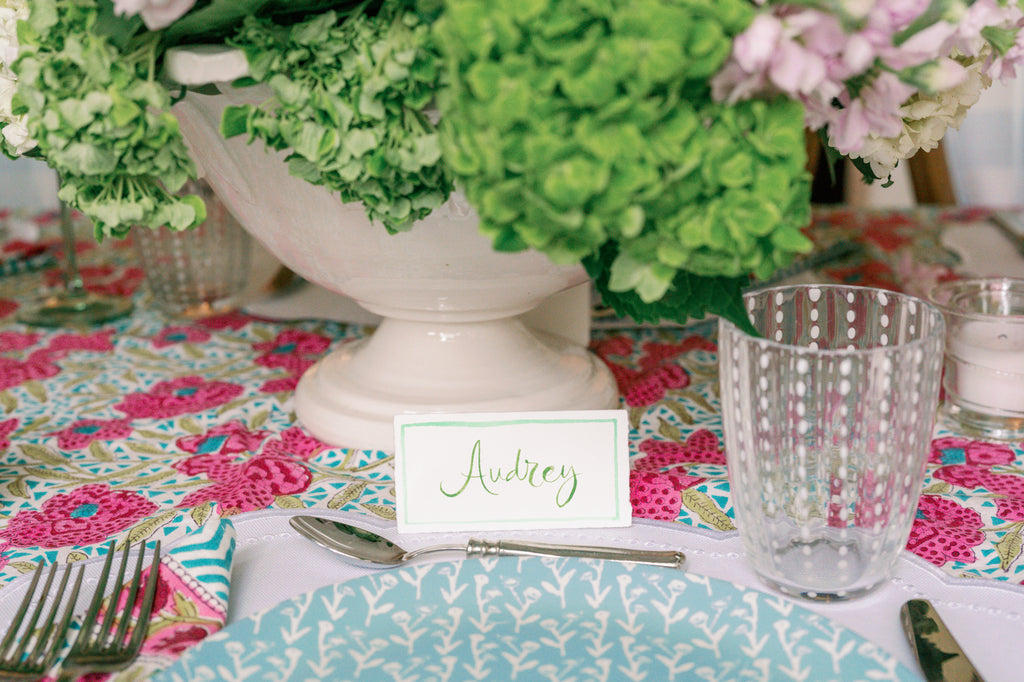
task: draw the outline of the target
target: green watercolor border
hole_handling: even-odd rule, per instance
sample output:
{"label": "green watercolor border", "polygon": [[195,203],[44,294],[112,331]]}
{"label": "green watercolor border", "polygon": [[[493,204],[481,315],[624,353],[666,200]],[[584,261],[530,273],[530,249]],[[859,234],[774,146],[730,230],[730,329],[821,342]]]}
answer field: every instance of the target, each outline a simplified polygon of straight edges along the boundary
{"label": "green watercolor border", "polygon": [[[612,423],[614,434],[614,459],[616,473],[622,456],[619,431],[621,418],[585,418],[579,419],[530,417],[521,419],[505,419],[490,421],[456,420],[420,421],[401,425],[399,437],[403,453],[405,449],[405,432],[411,427],[474,428],[487,428],[503,426],[531,424],[565,424]],[[609,523],[621,521],[622,516],[616,503],[616,512],[609,516],[555,517],[493,520],[497,523],[506,524],[513,523],[570,523],[580,521],[588,521]],[[479,518],[472,521],[414,522],[402,517],[401,522],[407,527],[430,525],[443,525],[455,527],[462,525],[480,523]],[[614,499],[618,501],[622,494],[620,478],[617,474],[614,481],[615,493]],[[409,480],[405,469],[406,457],[402,456],[403,480]],[[407,501],[402,500],[400,506],[396,498],[396,508],[408,509]],[[627,468],[629,443],[627,437],[626,446]],[[408,493],[403,485],[403,497]],[[396,478],[399,473],[396,469]]]}

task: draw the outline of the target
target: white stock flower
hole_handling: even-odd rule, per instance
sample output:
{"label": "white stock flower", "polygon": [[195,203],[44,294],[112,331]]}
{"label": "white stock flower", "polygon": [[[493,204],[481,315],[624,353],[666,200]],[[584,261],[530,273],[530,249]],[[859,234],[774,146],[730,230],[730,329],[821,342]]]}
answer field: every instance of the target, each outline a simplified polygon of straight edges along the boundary
{"label": "white stock flower", "polygon": [[37,143],[29,137],[24,116],[14,117],[12,109],[12,102],[16,89],[16,77],[11,67],[17,58],[19,47],[17,35],[17,21],[29,18],[29,8],[27,0],[0,0],[0,124],[6,124],[3,129],[3,136],[8,144],[8,150],[20,155],[35,147]]}
{"label": "white stock flower", "polygon": [[5,140],[16,155],[23,155],[38,145],[29,135],[25,121],[26,116],[20,116],[7,121],[7,125],[3,128],[2,133]]}
{"label": "white stock flower", "polygon": [[875,175],[884,179],[890,175],[899,161],[914,155],[920,150],[929,151],[935,148],[950,127],[958,128],[969,110],[978,100],[982,91],[991,85],[992,80],[984,73],[983,68],[987,55],[963,61],[966,77],[957,85],[930,96],[919,92],[909,99],[899,110],[904,122],[900,135],[887,138],[870,135],[858,156],[869,163]]}
{"label": "white stock flower", "polygon": [[27,0],[0,0],[0,72],[13,77],[10,68],[18,55],[17,21],[28,18],[29,12]]}

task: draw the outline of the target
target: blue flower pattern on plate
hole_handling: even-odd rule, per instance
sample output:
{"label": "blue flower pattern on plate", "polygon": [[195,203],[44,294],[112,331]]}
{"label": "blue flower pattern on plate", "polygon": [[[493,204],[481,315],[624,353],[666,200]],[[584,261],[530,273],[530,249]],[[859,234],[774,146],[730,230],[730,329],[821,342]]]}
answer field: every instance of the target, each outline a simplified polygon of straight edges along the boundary
{"label": "blue flower pattern on plate", "polygon": [[911,680],[920,679],[879,646],[788,599],[692,573],[606,562],[571,559],[510,558],[416,565],[366,576],[301,595],[233,624],[186,653],[162,678],[168,682],[214,680],[356,679],[437,681],[450,680]]}

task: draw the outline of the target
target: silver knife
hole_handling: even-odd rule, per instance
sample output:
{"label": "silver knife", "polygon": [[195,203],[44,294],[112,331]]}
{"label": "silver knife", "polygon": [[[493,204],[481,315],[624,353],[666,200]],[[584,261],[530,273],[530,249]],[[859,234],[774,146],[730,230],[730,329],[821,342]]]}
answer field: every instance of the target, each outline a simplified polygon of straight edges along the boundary
{"label": "silver knife", "polygon": [[924,599],[913,599],[906,602],[901,609],[901,618],[903,627],[926,680],[930,682],[985,682],[943,622],[932,603]]}

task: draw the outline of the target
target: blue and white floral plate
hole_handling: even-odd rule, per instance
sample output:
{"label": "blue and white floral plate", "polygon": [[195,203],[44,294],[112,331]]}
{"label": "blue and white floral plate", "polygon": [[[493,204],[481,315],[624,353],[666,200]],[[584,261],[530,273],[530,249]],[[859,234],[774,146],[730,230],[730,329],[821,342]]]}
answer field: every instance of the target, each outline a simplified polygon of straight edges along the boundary
{"label": "blue and white floral plate", "polygon": [[920,680],[881,647],[787,599],[689,572],[587,560],[514,558],[424,564],[381,572],[309,592],[234,623],[184,654],[162,677],[169,681],[230,680],[583,680]]}

